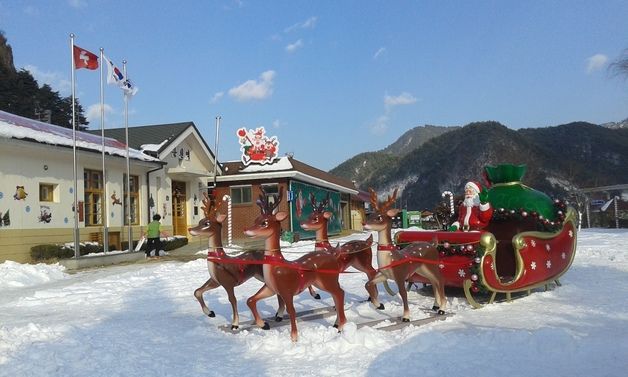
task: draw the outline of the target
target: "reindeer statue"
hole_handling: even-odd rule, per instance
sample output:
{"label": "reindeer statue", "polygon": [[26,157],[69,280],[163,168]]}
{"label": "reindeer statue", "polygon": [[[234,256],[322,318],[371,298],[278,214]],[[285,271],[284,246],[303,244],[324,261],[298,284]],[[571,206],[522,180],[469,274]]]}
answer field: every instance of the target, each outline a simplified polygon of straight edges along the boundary
{"label": "reindeer statue", "polygon": [[[358,240],[353,240],[336,247],[334,247],[329,243],[328,236],[328,222],[332,215],[331,211],[325,211],[329,204],[329,193],[324,200],[318,203],[313,193],[310,193],[310,202],[312,206],[312,212],[307,219],[300,223],[301,227],[306,230],[315,231],[316,237],[315,250],[320,251],[327,251],[335,254],[341,264],[341,270],[344,271],[350,266],[366,274],[369,281],[375,277],[376,272],[372,265],[372,251],[371,247],[374,239],[371,234],[366,241]],[[373,298],[377,298],[378,292],[376,286],[367,287],[370,302]]]}
{"label": "reindeer statue", "polygon": [[[379,270],[376,276],[367,283],[366,287],[389,280],[394,280],[398,287],[404,306],[402,321],[406,322],[410,321],[410,316],[405,281],[415,273],[419,274],[429,280],[433,288],[435,300],[433,310],[443,315],[446,302],[443,277],[438,264],[439,254],[435,245],[425,242],[413,243],[400,250],[392,243],[391,233],[392,219],[400,210],[390,208],[396,199],[397,190],[383,203],[378,202],[377,193],[370,188],[370,201],[374,210],[364,223],[364,228],[370,230],[378,232],[378,247],[377,258]],[[383,308],[382,304],[378,305],[377,299],[373,299],[373,304],[379,308]]]}
{"label": "reindeer statue", "polygon": [[[233,289],[253,277],[263,282],[264,278],[260,262],[264,257],[263,251],[246,252],[235,257],[228,257],[222,246],[222,224],[227,216],[217,212],[220,203],[215,204],[209,199],[208,194],[204,193],[203,205],[204,217],[197,226],[187,229],[192,236],[207,236],[209,249],[207,265],[210,277],[202,286],[195,290],[194,295],[199,302],[204,313],[210,317],[215,317],[215,313],[206,306],[203,297],[204,292],[222,286],[226,291],[232,307],[233,315],[231,329],[239,329],[239,317],[237,307],[237,301]],[[284,303],[279,296],[279,311],[283,312]],[[215,259],[223,260],[224,262],[216,261]]]}
{"label": "reindeer statue", "polygon": [[252,312],[257,326],[264,329],[269,329],[269,325],[262,320],[257,309],[257,301],[276,294],[282,298],[290,315],[291,327],[291,338],[293,342],[297,341],[298,337],[293,296],[301,292],[307,287],[311,285],[328,292],[332,295],[337,313],[335,325],[340,332],[346,321],[344,310],[344,293],[338,281],[341,266],[336,256],[330,253],[322,251],[316,251],[306,254],[294,261],[285,260],[280,249],[280,223],[288,217],[287,213],[283,211],[274,212],[277,208],[283,196],[283,187],[278,195],[273,195],[274,201],[270,204],[264,189],[256,202],[261,207],[261,215],[255,219],[254,225],[245,229],[244,233],[249,237],[265,240],[265,255],[263,269],[265,285],[254,295],[247,300],[247,304]]}

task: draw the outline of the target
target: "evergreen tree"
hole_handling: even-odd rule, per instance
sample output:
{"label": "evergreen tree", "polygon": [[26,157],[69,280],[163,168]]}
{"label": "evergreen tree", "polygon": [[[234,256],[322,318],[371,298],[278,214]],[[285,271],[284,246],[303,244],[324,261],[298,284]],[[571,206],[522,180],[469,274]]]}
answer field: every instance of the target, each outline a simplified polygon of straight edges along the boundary
{"label": "evergreen tree", "polygon": [[[7,43],[4,33],[0,30],[0,110],[33,119],[45,121],[66,128],[72,128],[72,96],[62,97],[47,84],[40,86],[29,71],[22,69],[17,72],[14,68],[11,47]],[[85,130],[88,123],[82,107],[76,98],[76,121],[78,130]]]}

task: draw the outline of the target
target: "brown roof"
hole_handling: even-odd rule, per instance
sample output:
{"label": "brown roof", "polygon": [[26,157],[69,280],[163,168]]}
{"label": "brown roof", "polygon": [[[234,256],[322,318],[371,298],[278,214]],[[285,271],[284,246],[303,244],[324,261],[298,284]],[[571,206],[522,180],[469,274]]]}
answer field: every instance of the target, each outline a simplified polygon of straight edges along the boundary
{"label": "brown roof", "polygon": [[289,176],[289,173],[296,171],[309,176],[314,177],[351,190],[358,191],[352,181],[336,176],[290,157],[287,157],[293,168],[281,169],[273,169],[273,164],[269,164],[267,170],[256,172],[248,172],[242,173],[241,170],[245,167],[243,163],[239,161],[233,161],[222,163],[223,171],[225,176],[235,176],[241,174],[260,174],[269,173],[286,172],[286,176]]}

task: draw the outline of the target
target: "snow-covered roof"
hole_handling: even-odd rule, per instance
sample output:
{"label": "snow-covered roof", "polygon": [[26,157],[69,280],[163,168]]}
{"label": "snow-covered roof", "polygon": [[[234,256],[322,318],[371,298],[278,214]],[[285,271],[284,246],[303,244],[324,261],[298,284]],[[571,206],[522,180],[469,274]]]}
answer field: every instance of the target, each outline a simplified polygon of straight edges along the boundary
{"label": "snow-covered roof", "polygon": [[[11,139],[24,139],[33,140],[40,143],[47,144],[73,147],[73,130],[19,116],[2,111],[0,111],[0,137]],[[102,140],[100,136],[80,131],[76,131],[76,146],[81,149],[90,150],[100,153],[102,150]],[[126,157],[126,145],[120,141],[110,138],[105,138],[105,152],[111,155]],[[160,161],[160,160],[147,155],[136,149],[129,148],[129,157],[135,159],[147,161]]]}
{"label": "snow-covered roof", "polygon": [[360,193],[351,181],[338,177],[297,160],[292,157],[285,156],[277,159],[272,164],[251,164],[245,167],[241,161],[230,161],[223,164],[224,175],[218,176],[217,180],[221,182],[246,181],[261,179],[268,179],[289,178],[354,195]]}

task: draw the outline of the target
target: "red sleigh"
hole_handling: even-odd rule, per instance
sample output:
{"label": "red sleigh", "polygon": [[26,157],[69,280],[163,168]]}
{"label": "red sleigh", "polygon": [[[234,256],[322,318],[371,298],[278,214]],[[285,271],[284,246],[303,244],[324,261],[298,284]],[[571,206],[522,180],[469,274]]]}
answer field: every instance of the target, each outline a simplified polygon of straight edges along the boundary
{"label": "red sleigh", "polygon": [[[560,286],[559,279],[570,267],[574,257],[577,243],[577,212],[559,201],[552,201],[546,195],[519,183],[526,166],[503,165],[496,167],[487,167],[487,172],[492,173],[493,185],[489,192],[496,211],[489,225],[482,231],[471,232],[425,231],[401,231],[396,233],[395,238],[397,246],[419,241],[436,243],[440,253],[440,265],[446,286],[462,288],[469,303],[475,307],[483,306],[474,297],[481,293],[490,293],[489,303],[493,302],[497,293],[505,293],[508,301],[512,293],[527,292],[554,282]],[[426,279],[414,274],[412,281],[427,283]],[[533,209],[523,208],[533,202]],[[516,184],[504,181],[514,180]]]}

